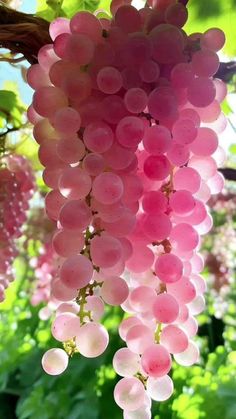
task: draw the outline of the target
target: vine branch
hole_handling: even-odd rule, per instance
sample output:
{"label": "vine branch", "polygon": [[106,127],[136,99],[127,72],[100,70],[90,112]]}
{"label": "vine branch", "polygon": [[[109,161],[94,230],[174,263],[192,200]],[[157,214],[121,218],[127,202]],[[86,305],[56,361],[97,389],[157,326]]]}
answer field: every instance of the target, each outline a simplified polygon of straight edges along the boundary
{"label": "vine branch", "polygon": [[8,49],[14,54],[22,54],[28,62],[32,64],[37,63],[37,55],[39,50],[42,46],[51,42],[49,34],[49,23],[45,20],[37,16],[20,12],[6,7],[0,4],[0,47]]}

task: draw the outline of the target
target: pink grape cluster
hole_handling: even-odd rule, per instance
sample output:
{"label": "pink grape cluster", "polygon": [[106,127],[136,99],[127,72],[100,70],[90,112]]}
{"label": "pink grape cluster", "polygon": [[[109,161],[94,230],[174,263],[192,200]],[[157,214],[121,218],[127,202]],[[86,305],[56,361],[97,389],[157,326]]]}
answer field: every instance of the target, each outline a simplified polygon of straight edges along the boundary
{"label": "pink grape cluster", "polygon": [[198,252],[202,236],[210,230],[213,222],[206,205],[211,195],[222,190],[224,181],[217,169],[225,156],[218,142],[218,136],[225,128],[226,120],[219,106],[227,94],[223,81],[213,78],[219,66],[218,52],[224,45],[224,35],[220,29],[210,29],[203,33],[187,35],[182,28],[189,16],[183,2],[157,0],[153,6],[138,10],[121,0],[114,0],[111,4],[112,19],[100,18],[87,12],[79,12],[70,20],[59,18],[50,24],[51,45],[46,45],[39,51],[37,63],[28,70],[28,82],[35,91],[28,115],[34,126],[34,136],[39,145],[39,159],[45,167],[43,177],[46,184],[52,189],[46,197],[45,203],[48,216],[57,222],[57,230],[53,238],[53,246],[62,261],[57,277],[52,280],[51,294],[61,302],[52,325],[52,333],[56,340],[64,343],[64,349],[51,349],[43,356],[42,365],[47,373],[54,375],[64,372],[68,363],[68,355],[78,352],[87,357],[95,357],[104,352],[108,343],[108,332],[99,322],[104,310],[104,302],[110,305],[119,305],[131,316],[122,321],[118,332],[128,347],[121,348],[114,356],[114,369],[122,378],[115,387],[114,395],[116,403],[124,410],[124,418],[150,418],[150,399],[161,401],[171,397],[174,385],[168,374],[171,368],[171,355],[181,365],[191,365],[199,359],[198,347],[192,340],[197,331],[195,316],[204,309],[205,282],[200,273],[203,268],[203,259]]}
{"label": "pink grape cluster", "polygon": [[17,254],[17,248],[14,240],[18,238],[22,235],[21,229],[27,218],[26,212],[29,208],[29,200],[31,199],[34,189],[34,178],[32,169],[28,161],[22,156],[12,154],[1,158],[0,179],[0,301],[2,302],[5,298],[5,290],[14,279],[14,275],[12,267],[12,263]]}
{"label": "pink grape cluster", "polygon": [[36,283],[33,292],[31,299],[31,304],[34,306],[39,304],[42,302],[48,302],[51,298],[51,282],[53,278],[56,275],[58,266],[58,260],[57,256],[52,248],[51,242],[46,242],[40,249],[40,253],[37,257],[31,258],[30,262],[30,266],[34,269]]}

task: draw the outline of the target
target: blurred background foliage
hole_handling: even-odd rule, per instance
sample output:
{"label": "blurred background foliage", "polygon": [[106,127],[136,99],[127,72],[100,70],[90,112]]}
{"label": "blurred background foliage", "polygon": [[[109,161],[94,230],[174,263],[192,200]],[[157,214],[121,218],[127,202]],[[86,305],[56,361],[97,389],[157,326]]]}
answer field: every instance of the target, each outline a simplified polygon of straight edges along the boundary
{"label": "blurred background foliage", "polygon": [[[0,305],[0,419],[121,419],[122,414],[113,401],[113,389],[117,379],[112,367],[112,358],[115,351],[123,345],[117,334],[117,327],[123,315],[118,308],[108,309],[104,317],[104,322],[110,332],[110,345],[104,355],[98,359],[85,359],[77,355],[73,357],[67,370],[62,376],[56,377],[47,376],[41,369],[41,358],[44,351],[55,344],[50,334],[50,320],[40,320],[39,313],[44,304],[31,305],[35,284],[35,270],[32,261],[40,257],[44,243],[53,226],[39,221],[42,217],[42,196],[47,192],[41,178],[41,166],[37,159],[37,146],[32,137],[32,129],[26,120],[25,113],[26,108],[19,95],[17,85],[7,79],[0,93],[0,145],[4,144],[8,149],[24,155],[30,159],[35,169],[39,191],[33,199],[29,221],[25,234],[19,242],[20,254],[15,263],[16,281],[8,288],[6,301]],[[210,204],[215,222],[215,227],[203,243],[203,251],[207,262],[204,274],[208,282],[207,309],[198,319],[200,325],[197,341],[201,349],[201,359],[199,364],[190,368],[185,368],[175,365],[172,372],[175,385],[175,391],[171,399],[161,404],[155,403],[153,409],[153,419],[236,419],[236,295],[235,268],[236,246],[236,200],[235,196],[236,186],[234,182],[228,182],[224,194],[215,198]],[[217,26],[225,31],[227,39],[224,54],[229,57],[236,57],[236,1],[200,0],[189,0],[189,20],[186,26],[187,32],[204,31],[208,28]],[[109,0],[37,0],[37,13],[49,21],[58,16],[72,16],[76,11],[85,9],[92,11],[102,8],[109,12]],[[236,145],[231,145],[227,166],[236,168]],[[224,109],[229,116],[233,111],[226,102]],[[31,232],[30,239],[26,239],[29,229]],[[230,90],[235,90],[233,79]]]}

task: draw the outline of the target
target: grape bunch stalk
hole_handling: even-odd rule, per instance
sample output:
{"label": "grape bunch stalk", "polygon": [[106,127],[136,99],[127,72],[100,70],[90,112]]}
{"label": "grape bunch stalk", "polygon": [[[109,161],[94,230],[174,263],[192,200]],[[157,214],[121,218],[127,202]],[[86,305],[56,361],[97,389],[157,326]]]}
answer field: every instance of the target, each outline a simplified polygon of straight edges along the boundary
{"label": "grape bunch stalk", "polygon": [[115,401],[124,412],[124,419],[151,418],[151,400],[164,401],[173,393],[173,384],[169,374],[173,357],[178,364],[189,366],[199,360],[199,349],[193,340],[198,328],[195,317],[204,309],[206,284],[200,273],[205,263],[199,251],[202,235],[207,234],[213,225],[207,205],[210,196],[222,190],[224,183],[222,175],[216,171],[226,158],[217,138],[227,124],[220,105],[227,93],[225,83],[213,77],[219,66],[218,51],[223,47],[225,40],[224,33],[216,28],[188,35],[182,28],[187,21],[188,13],[184,1],[158,0],[137,11],[128,1],[112,0],[111,5],[111,18],[100,13],[78,12],[70,19],[58,18],[49,25],[52,43],[42,47],[38,54],[38,63],[31,66],[27,75],[29,85],[35,90],[32,103],[28,110],[28,118],[34,125],[34,136],[39,145],[39,159],[44,167],[43,180],[52,190],[46,195],[45,204],[47,215],[58,224],[52,241],[54,250],[60,258],[60,266],[51,283],[51,296],[59,302],[52,325],[52,335],[64,348],[51,348],[43,355],[42,364],[47,374],[58,375],[66,369],[70,357],[77,353],[89,358],[96,357],[105,352],[109,339],[108,332],[100,321],[104,311],[104,304],[121,307],[127,314],[119,327],[119,334],[125,345],[114,354],[113,364],[115,371],[122,377],[113,390]]}

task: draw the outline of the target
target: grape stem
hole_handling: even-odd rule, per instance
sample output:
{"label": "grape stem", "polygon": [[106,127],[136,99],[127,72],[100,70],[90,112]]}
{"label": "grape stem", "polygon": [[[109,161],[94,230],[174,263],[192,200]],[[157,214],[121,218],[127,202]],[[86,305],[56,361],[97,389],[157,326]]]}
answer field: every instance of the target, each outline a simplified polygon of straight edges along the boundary
{"label": "grape stem", "polygon": [[160,337],[161,333],[162,325],[161,323],[158,323],[155,333],[155,341],[158,345],[160,342]]}

